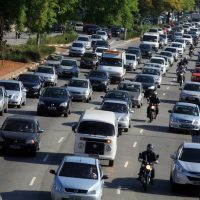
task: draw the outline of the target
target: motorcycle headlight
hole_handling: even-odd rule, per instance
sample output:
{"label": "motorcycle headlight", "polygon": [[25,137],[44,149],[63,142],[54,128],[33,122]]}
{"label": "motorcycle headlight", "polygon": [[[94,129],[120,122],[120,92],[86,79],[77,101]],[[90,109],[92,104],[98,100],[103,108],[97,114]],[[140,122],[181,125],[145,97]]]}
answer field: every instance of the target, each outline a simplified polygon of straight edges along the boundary
{"label": "motorcycle headlight", "polygon": [[65,107],[68,105],[67,102],[64,102],[59,105]]}
{"label": "motorcycle headlight", "polygon": [[148,89],[154,90],[155,88],[155,86],[152,86],[148,87]]}

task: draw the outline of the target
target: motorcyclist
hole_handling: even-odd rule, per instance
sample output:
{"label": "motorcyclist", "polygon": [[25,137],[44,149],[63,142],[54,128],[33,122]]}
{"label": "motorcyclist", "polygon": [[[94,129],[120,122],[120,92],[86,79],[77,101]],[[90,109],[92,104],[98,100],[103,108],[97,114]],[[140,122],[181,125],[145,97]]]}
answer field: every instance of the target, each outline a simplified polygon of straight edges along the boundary
{"label": "motorcyclist", "polygon": [[143,164],[147,162],[150,163],[151,163],[152,168],[151,175],[151,182],[149,182],[153,184],[153,180],[155,176],[155,172],[154,168],[153,163],[158,163],[158,154],[157,154],[152,150],[154,150],[154,146],[152,144],[148,144],[147,146],[147,150],[142,152],[142,153],[139,154],[138,161],[142,162],[142,164],[140,168],[138,180],[141,180],[141,177],[143,173],[144,167],[144,165]]}
{"label": "motorcyclist", "polygon": [[147,108],[147,119],[149,117],[151,105],[155,105],[156,107],[156,118],[159,113],[159,109],[158,104],[159,106],[160,101],[157,95],[157,92],[154,92],[150,97],[148,100],[149,104]]}
{"label": "motorcyclist", "polygon": [[178,68],[184,66],[184,62],[182,58],[180,61],[180,62],[177,63],[177,66]]}
{"label": "motorcyclist", "polygon": [[194,46],[191,42],[189,49],[189,51],[194,51]]}
{"label": "motorcyclist", "polygon": [[[185,74],[186,72],[186,67],[183,65],[179,65],[176,71],[177,78],[177,82],[179,82],[179,75],[181,74]],[[185,76],[183,76],[183,82],[185,82]]]}
{"label": "motorcyclist", "polygon": [[188,64],[188,60],[187,57],[184,57],[183,60],[182,60],[185,66]]}

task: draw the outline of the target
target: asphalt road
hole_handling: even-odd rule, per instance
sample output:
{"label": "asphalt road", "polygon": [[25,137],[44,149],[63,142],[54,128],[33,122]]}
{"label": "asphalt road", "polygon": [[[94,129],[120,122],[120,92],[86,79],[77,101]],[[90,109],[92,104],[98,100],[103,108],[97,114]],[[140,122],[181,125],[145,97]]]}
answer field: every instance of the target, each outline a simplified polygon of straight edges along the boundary
{"label": "asphalt road", "polygon": [[[157,199],[164,200],[177,200],[181,199],[188,200],[199,199],[199,192],[196,188],[190,187],[184,187],[177,193],[171,193],[169,182],[170,164],[171,166],[170,154],[174,152],[183,141],[191,141],[196,139],[185,133],[181,132],[173,133],[168,133],[168,128],[169,116],[168,111],[178,99],[180,91],[177,82],[176,84],[175,66],[172,66],[164,79],[160,89],[158,89],[158,94],[161,100],[160,111],[159,115],[153,123],[148,122],[146,116],[146,110],[147,106],[146,101],[141,108],[134,108],[131,128],[128,133],[124,133],[118,139],[118,151],[114,167],[108,167],[106,161],[102,162],[104,173],[108,175],[109,179],[105,181],[105,187],[103,193],[103,200],[153,200]],[[41,148],[36,157],[34,158],[23,155],[10,153],[0,156],[0,192],[3,200],[50,200],[50,190],[54,176],[49,173],[49,169],[57,169],[64,155],[73,153],[74,134],[71,130],[72,124],[78,121],[80,115],[85,109],[98,106],[101,101],[100,96],[105,94],[102,92],[94,92],[92,100],[90,103],[73,102],[71,109],[72,113],[68,118],[60,117],[54,117],[46,116],[38,117],[41,126],[45,131],[42,136],[41,143]],[[159,163],[156,167],[155,185],[150,186],[148,191],[144,193],[141,185],[136,179],[140,166],[137,160],[139,152],[145,150],[148,143],[154,144],[156,153],[157,151],[160,155]],[[18,114],[19,115],[36,115],[36,106],[39,99],[27,99],[27,105],[20,109],[14,108],[10,108],[7,114],[0,118],[1,125],[8,115]],[[113,40],[110,45],[115,48],[125,48],[133,44]],[[127,73],[127,77],[134,77],[142,69],[139,69],[135,72],[131,72]],[[194,68],[194,61],[196,58],[195,55],[189,64],[190,68]],[[81,70],[81,78],[89,70]],[[65,84],[67,80],[59,80],[59,85]],[[187,73],[186,80],[190,79],[190,72]],[[117,85],[112,85],[113,89]],[[142,64],[138,67],[141,68]]]}

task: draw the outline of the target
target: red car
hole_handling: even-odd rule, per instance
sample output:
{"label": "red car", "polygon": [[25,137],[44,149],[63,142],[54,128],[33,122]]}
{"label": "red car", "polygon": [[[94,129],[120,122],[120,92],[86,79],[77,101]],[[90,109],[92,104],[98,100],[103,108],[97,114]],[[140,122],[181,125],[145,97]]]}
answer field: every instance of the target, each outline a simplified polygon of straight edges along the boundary
{"label": "red car", "polygon": [[191,81],[198,82],[200,82],[200,67],[196,67],[192,72]]}

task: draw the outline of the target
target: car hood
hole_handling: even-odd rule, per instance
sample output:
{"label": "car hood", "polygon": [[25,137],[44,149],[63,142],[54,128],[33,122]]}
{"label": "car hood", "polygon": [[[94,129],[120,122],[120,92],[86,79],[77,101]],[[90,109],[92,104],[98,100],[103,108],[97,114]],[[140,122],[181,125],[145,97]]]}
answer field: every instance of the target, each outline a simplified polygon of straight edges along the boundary
{"label": "car hood", "polygon": [[57,103],[62,103],[66,101],[66,98],[60,98],[46,97],[42,97],[42,96],[38,99],[44,102],[48,102]]}
{"label": "car hood", "polygon": [[98,183],[98,180],[86,179],[75,178],[67,177],[57,177],[57,180],[56,181],[61,183],[64,188],[78,189],[83,190],[93,190],[93,188],[95,188]]}
{"label": "car hood", "polygon": [[126,113],[121,113],[115,112],[116,117],[118,121],[123,118],[127,117],[129,115]]}
{"label": "car hood", "polygon": [[8,95],[8,96],[13,95],[20,95],[20,91],[6,90]]}
{"label": "car hood", "polygon": [[86,91],[87,90],[89,89],[87,88],[81,88],[68,86],[68,88],[67,86],[68,91],[73,92],[77,92],[82,93]]}
{"label": "car hood", "polygon": [[196,163],[181,161],[179,160],[177,161],[186,171],[191,172],[196,172],[200,173],[200,163]]}
{"label": "car hood", "polygon": [[31,133],[25,133],[27,132],[22,133],[18,132],[4,131],[2,129],[1,134],[1,135],[3,139],[14,139],[19,140],[21,139],[26,140],[33,139],[33,134]]}
{"label": "car hood", "polygon": [[46,78],[54,76],[53,74],[49,74],[45,73],[36,72],[33,74],[43,77],[48,77]]}
{"label": "car hood", "polygon": [[199,116],[194,116],[181,114],[173,113],[172,116],[177,119],[182,120],[190,121],[199,120],[200,118]]}
{"label": "car hood", "polygon": [[73,70],[74,66],[65,66],[61,65],[60,67],[65,70]]}
{"label": "car hood", "polygon": [[192,96],[199,96],[200,94],[200,92],[194,91],[183,90],[181,93],[182,94],[184,94]]}

